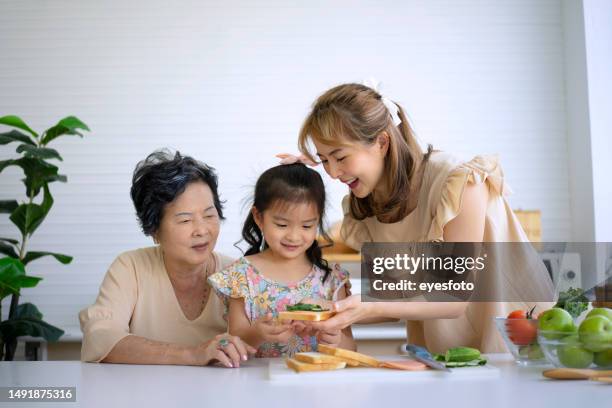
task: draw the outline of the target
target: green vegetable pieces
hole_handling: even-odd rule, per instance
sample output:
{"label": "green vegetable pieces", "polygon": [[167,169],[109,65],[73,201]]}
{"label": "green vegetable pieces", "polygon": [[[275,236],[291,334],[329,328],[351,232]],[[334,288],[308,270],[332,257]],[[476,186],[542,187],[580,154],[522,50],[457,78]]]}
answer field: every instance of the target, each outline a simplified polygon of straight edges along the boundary
{"label": "green vegetable pieces", "polygon": [[292,306],[288,306],[287,305],[286,310],[291,312],[296,311],[307,311],[320,312],[327,311],[330,309],[323,309],[320,305],[316,304],[298,303]]}
{"label": "green vegetable pieces", "polygon": [[563,309],[570,313],[573,318],[577,318],[583,312],[588,309],[589,299],[584,295],[583,290],[579,288],[574,288],[576,289],[570,287],[570,289],[564,292],[559,292],[559,297],[557,303],[554,307]]}
{"label": "green vegetable pieces", "polygon": [[481,356],[481,352],[477,349],[468,347],[456,347],[450,349],[444,354],[434,354],[434,360],[445,363],[445,367],[451,368],[486,365],[487,360]]}

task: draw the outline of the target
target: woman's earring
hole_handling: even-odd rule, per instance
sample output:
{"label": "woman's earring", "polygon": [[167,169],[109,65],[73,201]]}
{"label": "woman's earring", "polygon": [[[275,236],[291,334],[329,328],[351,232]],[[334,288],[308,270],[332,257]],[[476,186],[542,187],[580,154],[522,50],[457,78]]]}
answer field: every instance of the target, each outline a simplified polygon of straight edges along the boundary
{"label": "woman's earring", "polygon": [[260,252],[264,250],[266,247],[266,243],[265,238],[262,234],[262,240],[260,248]]}

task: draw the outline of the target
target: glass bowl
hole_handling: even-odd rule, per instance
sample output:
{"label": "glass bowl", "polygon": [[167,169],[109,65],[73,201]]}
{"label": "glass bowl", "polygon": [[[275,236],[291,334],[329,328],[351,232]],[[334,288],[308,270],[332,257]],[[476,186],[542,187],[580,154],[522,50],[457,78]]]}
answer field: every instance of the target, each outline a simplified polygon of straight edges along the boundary
{"label": "glass bowl", "polygon": [[529,365],[547,365],[547,360],[538,342],[537,332],[538,328],[538,319],[509,319],[502,317],[496,317],[495,321],[497,328],[501,335],[507,347],[513,356],[517,364],[526,366]]}
{"label": "glass bowl", "polygon": [[612,369],[612,341],[602,341],[597,335],[593,336],[584,335],[580,336],[577,332],[572,333],[538,330],[538,341],[547,360],[556,367],[577,368],[606,369]]}

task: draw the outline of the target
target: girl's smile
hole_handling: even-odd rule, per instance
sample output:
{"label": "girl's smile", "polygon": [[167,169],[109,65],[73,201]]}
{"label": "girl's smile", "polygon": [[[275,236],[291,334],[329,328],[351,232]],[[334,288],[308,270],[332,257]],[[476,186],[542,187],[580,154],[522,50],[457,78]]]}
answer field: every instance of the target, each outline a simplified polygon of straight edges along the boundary
{"label": "girl's smile", "polygon": [[312,203],[284,203],[280,202],[272,206],[260,214],[256,209],[252,209],[257,224],[262,232],[267,246],[273,251],[275,255],[288,259],[293,259],[304,254],[316,239],[319,216],[316,205]]}

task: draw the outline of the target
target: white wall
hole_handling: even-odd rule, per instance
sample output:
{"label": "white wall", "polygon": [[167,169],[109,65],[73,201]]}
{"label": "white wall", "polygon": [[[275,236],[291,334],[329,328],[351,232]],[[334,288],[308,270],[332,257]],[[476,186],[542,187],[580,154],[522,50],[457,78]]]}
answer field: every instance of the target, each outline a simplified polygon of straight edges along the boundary
{"label": "white wall", "polygon": [[593,160],[593,174],[596,241],[612,242],[612,214],[610,210],[612,201],[612,183],[610,183],[610,175],[612,170],[612,119],[612,2],[605,0],[584,0],[584,7],[586,54],[588,78],[590,131]]}
{"label": "white wall", "polygon": [[570,191],[571,213],[573,239],[577,241],[590,242],[595,240],[594,206],[593,197],[593,161],[590,135],[591,131],[589,115],[589,95],[586,59],[584,10],[582,1],[564,0],[563,5],[564,27],[565,65],[565,80],[567,132],[569,151],[568,157],[569,175],[568,179]]}
{"label": "white wall", "polygon": [[[25,299],[35,300],[50,322],[62,325],[75,324],[78,309],[92,302],[106,267],[119,252],[150,243],[139,232],[128,193],[133,165],[155,148],[168,146],[193,155],[218,169],[223,197],[227,200],[227,216],[217,249],[237,256],[232,244],[238,237],[243,215],[239,206],[260,172],[275,163],[274,153],[295,150],[298,129],[314,98],[332,85],[373,76],[382,81],[387,95],[405,106],[422,141],[460,154],[499,153],[509,182],[516,194],[510,200],[514,207],[542,209],[545,241],[565,241],[572,237],[569,200],[562,5],[558,0],[484,2],[477,0],[452,0],[332,2],[232,1],[225,2],[140,0],[124,1],[14,0],[0,2],[0,114],[19,114],[36,129],[43,129],[69,113],[79,116],[93,129],[84,140],[64,138],[55,145],[65,156],[60,170],[69,176],[69,183],[52,185],[56,203],[50,216],[31,241],[31,247],[75,255],[75,262],[65,267],[44,259],[32,265],[31,273],[46,277],[38,288],[24,291]],[[11,170],[0,175],[0,200],[22,195],[19,172]],[[343,186],[329,182],[331,220],[338,219]],[[15,233],[9,221],[3,216],[0,222],[1,235]],[[0,146],[0,159],[11,157],[11,149]]]}
{"label": "white wall", "polygon": [[593,158],[592,167],[595,241],[602,242],[608,242],[607,247],[600,246],[596,258],[596,281],[600,282],[612,277],[612,214],[610,210],[612,201],[612,184],[609,179],[612,169],[612,115],[612,2],[605,0],[584,0],[585,43],[588,78],[590,137]]}

